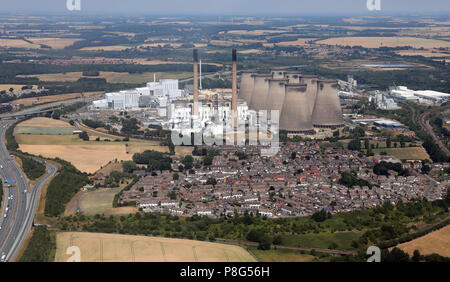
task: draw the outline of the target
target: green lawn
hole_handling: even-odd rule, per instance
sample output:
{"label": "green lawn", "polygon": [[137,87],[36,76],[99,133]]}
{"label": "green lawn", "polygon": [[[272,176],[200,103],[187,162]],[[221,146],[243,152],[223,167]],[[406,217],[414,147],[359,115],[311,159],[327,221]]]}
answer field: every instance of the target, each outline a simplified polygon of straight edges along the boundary
{"label": "green lawn", "polygon": [[70,127],[44,127],[22,126],[17,126],[14,131],[14,134],[18,134],[49,135],[72,135],[74,129]]}

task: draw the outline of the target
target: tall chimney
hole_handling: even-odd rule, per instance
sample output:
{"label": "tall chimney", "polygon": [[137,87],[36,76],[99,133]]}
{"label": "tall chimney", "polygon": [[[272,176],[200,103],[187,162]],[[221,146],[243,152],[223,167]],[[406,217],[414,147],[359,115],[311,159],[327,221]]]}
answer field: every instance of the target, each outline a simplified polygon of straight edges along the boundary
{"label": "tall chimney", "polygon": [[232,108],[231,106],[232,113],[234,117],[233,124],[234,127],[237,127],[237,118],[236,120],[237,114],[237,55],[236,50],[234,47],[232,50]]}
{"label": "tall chimney", "polygon": [[198,65],[198,51],[199,50],[195,49],[193,51],[193,63],[194,79],[193,77],[194,83],[193,81],[194,88],[194,92],[193,96],[194,101],[193,106],[193,110],[192,114],[196,116],[198,115],[198,101],[199,91]]}

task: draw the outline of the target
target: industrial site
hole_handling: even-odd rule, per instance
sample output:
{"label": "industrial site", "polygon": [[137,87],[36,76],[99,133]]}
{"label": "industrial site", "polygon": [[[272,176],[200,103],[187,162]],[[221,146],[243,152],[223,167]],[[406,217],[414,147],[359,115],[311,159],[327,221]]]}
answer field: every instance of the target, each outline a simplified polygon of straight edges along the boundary
{"label": "industrial site", "polygon": [[[449,15],[392,15],[384,11],[372,11],[367,15],[352,14],[348,9],[337,16],[319,15],[258,14],[256,10],[275,5],[264,1],[252,7],[256,14],[248,17],[250,3],[239,2],[240,12],[209,14],[212,4],[202,0],[204,6],[180,1],[165,15],[152,14],[161,3],[140,3],[142,14],[108,14],[115,5],[131,5],[139,0],[109,3],[97,14],[90,10],[97,3],[80,0],[84,3],[60,14],[0,14],[0,262],[168,262],[193,263],[222,262],[229,265],[245,262],[359,262],[371,261],[449,262],[450,146]],[[181,6],[206,12],[197,16],[185,12],[175,13]],[[282,0],[279,8],[290,6],[307,11],[305,3],[285,5]],[[329,3],[319,8],[341,9],[334,1],[320,0]],[[383,10],[395,4],[383,2]],[[226,10],[234,0],[222,5]]]}

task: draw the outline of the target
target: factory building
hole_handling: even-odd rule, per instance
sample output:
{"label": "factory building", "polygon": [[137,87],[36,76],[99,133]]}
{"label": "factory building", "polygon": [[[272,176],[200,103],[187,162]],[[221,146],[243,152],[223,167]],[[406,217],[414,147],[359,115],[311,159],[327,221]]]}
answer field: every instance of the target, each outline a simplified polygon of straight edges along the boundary
{"label": "factory building", "polygon": [[389,95],[395,99],[399,101],[404,101],[421,103],[430,104],[439,104],[444,103],[450,100],[450,94],[429,90],[413,90],[409,89],[405,86],[395,86],[389,88]]}

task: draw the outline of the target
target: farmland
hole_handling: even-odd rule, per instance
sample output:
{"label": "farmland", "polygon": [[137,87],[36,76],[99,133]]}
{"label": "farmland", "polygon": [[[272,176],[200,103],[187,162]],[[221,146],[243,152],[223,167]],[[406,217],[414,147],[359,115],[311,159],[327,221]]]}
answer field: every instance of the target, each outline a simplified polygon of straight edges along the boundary
{"label": "farmland", "polygon": [[58,102],[70,100],[84,97],[88,98],[96,96],[103,94],[103,92],[86,92],[82,94],[80,93],[71,93],[59,95],[42,96],[38,97],[26,98],[19,99],[14,101],[15,104],[21,104],[25,106],[26,107],[34,105],[38,105],[43,104]]}
{"label": "farmland", "polygon": [[421,254],[429,254],[436,253],[442,256],[450,257],[450,227],[449,225],[441,229],[433,232],[426,235],[405,243],[403,243],[397,246],[398,247],[411,255],[412,255],[415,249],[419,250]]}
{"label": "farmland", "polygon": [[361,46],[367,48],[394,47],[409,46],[415,48],[450,48],[450,42],[439,40],[418,38],[414,37],[338,37],[319,41],[315,42],[318,44],[334,45],[349,46]]}
{"label": "farmland", "polygon": [[374,149],[374,153],[386,152],[390,155],[391,155],[401,160],[423,160],[430,159],[430,157],[426,151],[423,147],[406,147],[404,148],[392,148]]}
{"label": "farmland", "polygon": [[[131,83],[142,84],[154,80],[154,74],[156,75],[156,79],[165,78],[186,78],[191,76],[192,74],[183,72],[165,73],[153,73],[153,72],[130,74],[131,73],[113,72],[99,72],[99,76],[94,77],[97,78],[104,78],[109,83]],[[29,76],[17,76],[20,77],[37,77],[40,81],[49,82],[74,82],[78,80],[83,77],[82,72],[68,72],[66,73],[48,74],[44,74]]]}
{"label": "farmland", "polygon": [[254,262],[255,260],[249,253],[242,248],[237,246],[207,242],[190,240],[140,236],[96,233],[66,232],[59,232],[56,236],[57,249],[55,259],[56,262],[63,262],[70,258],[66,254],[67,248],[71,246],[79,246],[81,253],[81,261],[84,262]]}

